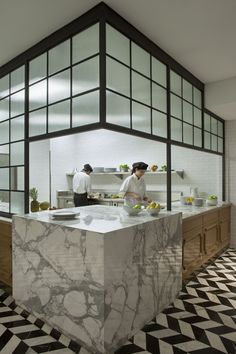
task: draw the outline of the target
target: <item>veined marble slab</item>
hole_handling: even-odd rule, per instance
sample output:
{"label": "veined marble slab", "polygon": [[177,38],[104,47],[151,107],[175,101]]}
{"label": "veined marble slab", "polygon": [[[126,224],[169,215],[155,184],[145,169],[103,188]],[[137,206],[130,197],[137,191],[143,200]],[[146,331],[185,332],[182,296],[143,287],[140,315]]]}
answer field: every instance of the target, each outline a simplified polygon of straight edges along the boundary
{"label": "veined marble slab", "polygon": [[[105,233],[81,229],[77,226],[59,224],[62,222],[41,219],[36,216],[13,216],[13,295],[17,303],[73,339],[77,341],[94,353],[111,353],[126,342],[126,340],[141,328],[175,299],[181,288],[182,276],[182,246],[181,213],[170,213],[158,218],[143,215],[143,224],[139,218],[127,217],[123,227]],[[110,219],[110,215],[116,213],[117,207],[93,206],[95,212],[104,212],[103,223],[116,221]]]}

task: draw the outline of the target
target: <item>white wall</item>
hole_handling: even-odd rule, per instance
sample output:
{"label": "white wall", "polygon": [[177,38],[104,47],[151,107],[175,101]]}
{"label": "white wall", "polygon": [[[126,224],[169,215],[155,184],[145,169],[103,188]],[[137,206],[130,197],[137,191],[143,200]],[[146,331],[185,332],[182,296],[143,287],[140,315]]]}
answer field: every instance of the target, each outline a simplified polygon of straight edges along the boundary
{"label": "white wall", "polygon": [[174,146],[172,149],[172,168],[177,170],[180,169],[184,169],[184,179],[181,180],[174,175],[172,178],[172,188],[176,190],[179,188],[185,195],[189,194],[190,190],[190,186],[197,187],[200,193],[207,194],[216,194],[221,201],[222,197],[222,158],[218,155],[202,152],[197,150],[187,149],[182,147]]}
{"label": "white wall", "polygon": [[232,203],[231,212],[231,246],[236,248],[236,138],[235,140],[236,134],[236,121],[225,121],[226,133],[225,139],[226,143],[226,195],[227,199]]}
{"label": "white wall", "polygon": [[49,160],[50,140],[45,140],[41,141],[30,143],[30,157],[29,161],[30,171],[30,188],[36,187],[39,192],[39,201],[50,201],[49,192]]}

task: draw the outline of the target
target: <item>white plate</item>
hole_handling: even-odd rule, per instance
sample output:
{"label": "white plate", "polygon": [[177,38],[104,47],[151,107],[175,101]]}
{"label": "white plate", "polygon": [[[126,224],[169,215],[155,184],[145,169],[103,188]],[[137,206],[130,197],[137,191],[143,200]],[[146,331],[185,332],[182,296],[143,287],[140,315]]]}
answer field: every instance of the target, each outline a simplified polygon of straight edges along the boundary
{"label": "white plate", "polygon": [[77,213],[69,211],[58,211],[56,212],[51,213],[52,217],[54,217],[56,219],[73,219],[81,213]]}

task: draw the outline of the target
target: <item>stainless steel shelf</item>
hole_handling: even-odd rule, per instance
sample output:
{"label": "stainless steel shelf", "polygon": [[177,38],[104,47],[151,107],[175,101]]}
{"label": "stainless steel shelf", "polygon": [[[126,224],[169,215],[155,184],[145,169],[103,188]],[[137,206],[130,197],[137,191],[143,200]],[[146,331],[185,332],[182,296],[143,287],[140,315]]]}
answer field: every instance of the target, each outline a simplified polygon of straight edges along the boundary
{"label": "stainless steel shelf", "polygon": [[[123,176],[126,175],[130,175],[130,172],[124,172],[118,171],[116,172],[92,172],[91,175],[114,175],[121,179],[123,179]],[[150,171],[147,171],[145,175],[147,176],[150,175],[154,175],[158,176],[159,175],[164,175],[168,172],[164,171],[158,171],[154,172]],[[170,174],[176,174],[181,178],[183,179],[184,177],[184,170],[175,170],[170,172],[172,173]],[[70,177],[72,177],[75,175],[71,173],[67,173],[66,175]]]}

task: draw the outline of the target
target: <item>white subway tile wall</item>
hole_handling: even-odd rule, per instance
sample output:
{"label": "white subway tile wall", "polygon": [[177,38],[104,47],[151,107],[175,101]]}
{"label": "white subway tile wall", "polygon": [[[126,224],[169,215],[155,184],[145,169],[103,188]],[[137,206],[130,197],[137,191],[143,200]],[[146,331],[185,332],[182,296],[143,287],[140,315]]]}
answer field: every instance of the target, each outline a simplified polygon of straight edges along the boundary
{"label": "white subway tile wall", "polygon": [[[82,169],[84,163],[89,163],[93,166],[115,167],[118,168],[120,163],[127,163],[130,167],[134,161],[144,161],[150,165],[157,164],[159,168],[166,163],[166,148],[165,144],[111,131],[102,130],[88,132],[52,139],[46,149],[51,149],[51,169],[52,203],[56,206],[56,190],[66,190],[72,186],[67,184],[71,181],[66,175],[75,169],[73,168]],[[172,190],[189,194],[190,190],[190,186],[198,186],[200,192],[212,194],[217,194],[221,200],[221,167],[222,169],[221,157],[211,154],[205,153],[190,149],[181,148],[176,146],[172,151],[172,169],[184,169],[184,180],[177,175],[172,174]],[[102,189],[107,191],[118,192],[122,181],[115,176],[107,175],[95,175],[91,177],[92,179],[92,186],[94,190]],[[145,177],[148,191],[166,191],[166,175],[150,175],[146,174]],[[36,167],[30,167],[31,181],[34,181],[34,187],[40,186],[39,194],[44,195],[43,190],[40,194],[43,184],[48,185],[48,177],[42,179]],[[32,162],[40,152],[45,150],[40,148],[40,144],[45,145],[44,141],[36,143],[31,143],[30,154]]]}

